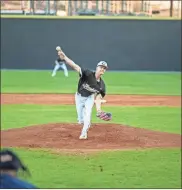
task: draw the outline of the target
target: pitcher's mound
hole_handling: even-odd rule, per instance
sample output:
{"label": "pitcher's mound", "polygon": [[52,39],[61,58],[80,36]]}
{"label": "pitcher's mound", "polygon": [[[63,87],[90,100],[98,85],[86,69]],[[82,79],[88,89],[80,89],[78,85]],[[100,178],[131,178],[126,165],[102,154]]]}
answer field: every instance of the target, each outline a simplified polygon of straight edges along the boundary
{"label": "pitcher's mound", "polygon": [[13,129],[1,131],[1,145],[4,147],[18,147],[41,148],[45,148],[68,149],[72,150],[75,149],[92,149],[96,150],[107,149],[131,149],[140,148],[163,147],[181,147],[181,135],[154,131],[150,130],[131,127],[127,126],[112,124],[93,124],[89,131],[87,140],[79,140],[79,136],[82,128],[82,126],[77,124],[68,124],[59,123],[55,124],[50,124],[28,127],[17,129]]}

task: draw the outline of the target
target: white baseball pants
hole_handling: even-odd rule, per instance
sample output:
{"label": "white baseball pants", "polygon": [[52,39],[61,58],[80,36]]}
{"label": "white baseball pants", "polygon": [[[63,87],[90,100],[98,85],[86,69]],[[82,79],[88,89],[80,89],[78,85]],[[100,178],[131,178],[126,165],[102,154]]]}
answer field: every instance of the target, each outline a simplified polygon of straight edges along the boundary
{"label": "white baseball pants", "polygon": [[83,128],[81,134],[81,135],[85,135],[87,132],[91,124],[91,118],[92,110],[94,103],[94,94],[89,96],[90,97],[84,97],[82,96],[78,93],[76,93],[75,96],[75,100],[78,119],[78,123],[83,123]]}
{"label": "white baseball pants", "polygon": [[53,70],[52,75],[53,76],[55,76],[58,69],[61,68],[63,69],[64,73],[65,76],[68,77],[68,71],[66,66],[65,63],[61,63],[61,64],[56,60],[55,62],[56,64]]}

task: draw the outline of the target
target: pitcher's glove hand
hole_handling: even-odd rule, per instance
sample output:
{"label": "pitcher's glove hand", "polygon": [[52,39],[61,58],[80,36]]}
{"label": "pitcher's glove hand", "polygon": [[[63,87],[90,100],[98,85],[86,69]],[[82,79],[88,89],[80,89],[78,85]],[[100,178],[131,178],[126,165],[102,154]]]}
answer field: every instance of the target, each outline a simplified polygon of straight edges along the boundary
{"label": "pitcher's glove hand", "polygon": [[101,111],[102,112],[98,112],[96,116],[102,120],[106,121],[110,121],[112,118],[112,114],[107,112]]}

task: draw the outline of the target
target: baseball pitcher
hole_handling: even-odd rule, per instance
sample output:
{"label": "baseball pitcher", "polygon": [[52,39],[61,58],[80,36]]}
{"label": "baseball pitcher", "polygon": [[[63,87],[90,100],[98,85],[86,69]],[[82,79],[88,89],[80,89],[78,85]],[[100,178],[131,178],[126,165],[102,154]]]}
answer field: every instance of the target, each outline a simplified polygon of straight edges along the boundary
{"label": "baseball pitcher", "polygon": [[107,121],[111,120],[111,113],[107,113],[102,111],[101,108],[101,104],[105,102],[105,100],[101,99],[105,97],[106,91],[105,84],[101,77],[105,72],[108,67],[106,62],[105,61],[101,61],[97,64],[96,71],[94,72],[90,70],[86,69],[85,69],[74,63],[71,59],[66,56],[59,46],[56,49],[60,58],[60,59],[64,60],[66,64],[67,64],[79,73],[79,77],[80,77],[78,84],[77,91],[75,95],[75,100],[78,119],[78,123],[83,125],[83,127],[79,139],[87,139],[87,134],[89,129],[91,125],[91,119],[92,109],[95,102],[96,107],[97,115],[100,119]]}
{"label": "baseball pitcher", "polygon": [[63,59],[62,61],[59,56],[58,59],[55,60],[55,65],[52,73],[52,77],[54,77],[55,76],[57,71],[61,68],[63,69],[64,73],[65,76],[68,77],[68,71],[66,66]]}

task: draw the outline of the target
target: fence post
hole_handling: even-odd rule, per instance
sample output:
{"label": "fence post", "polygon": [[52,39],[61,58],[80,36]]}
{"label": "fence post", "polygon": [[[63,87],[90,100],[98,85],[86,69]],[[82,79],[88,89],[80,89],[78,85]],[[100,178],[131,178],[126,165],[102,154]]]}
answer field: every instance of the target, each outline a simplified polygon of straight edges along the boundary
{"label": "fence post", "polygon": [[104,1],[102,0],[102,15],[104,12]]}
{"label": "fence post", "polygon": [[54,0],[54,15],[57,15],[57,2],[58,1]]}
{"label": "fence post", "polygon": [[110,5],[110,0],[107,0],[106,3],[106,12],[107,14],[110,13],[110,9],[109,11]]}
{"label": "fence post", "polygon": [[50,13],[50,0],[46,0],[46,15],[49,15]]}
{"label": "fence post", "polygon": [[81,0],[81,8],[83,11],[83,0]]}
{"label": "fence post", "polygon": [[141,0],[141,6],[140,10],[142,13],[144,8],[144,4],[143,0]]}
{"label": "fence post", "polygon": [[34,0],[30,0],[30,6],[31,14],[35,15],[34,14],[35,12],[34,5]]}
{"label": "fence post", "polygon": [[88,0],[85,2],[85,8],[87,11],[88,7]]}
{"label": "fence post", "polygon": [[96,8],[99,13],[99,5],[97,0],[96,2]]}
{"label": "fence post", "polygon": [[121,2],[121,12],[124,12],[124,5],[125,1],[123,0]]}
{"label": "fence post", "polygon": [[173,0],[170,0],[170,17],[174,16],[173,15]]}
{"label": "fence post", "polygon": [[77,0],[75,0],[74,3],[74,11],[76,14],[78,6]]}

